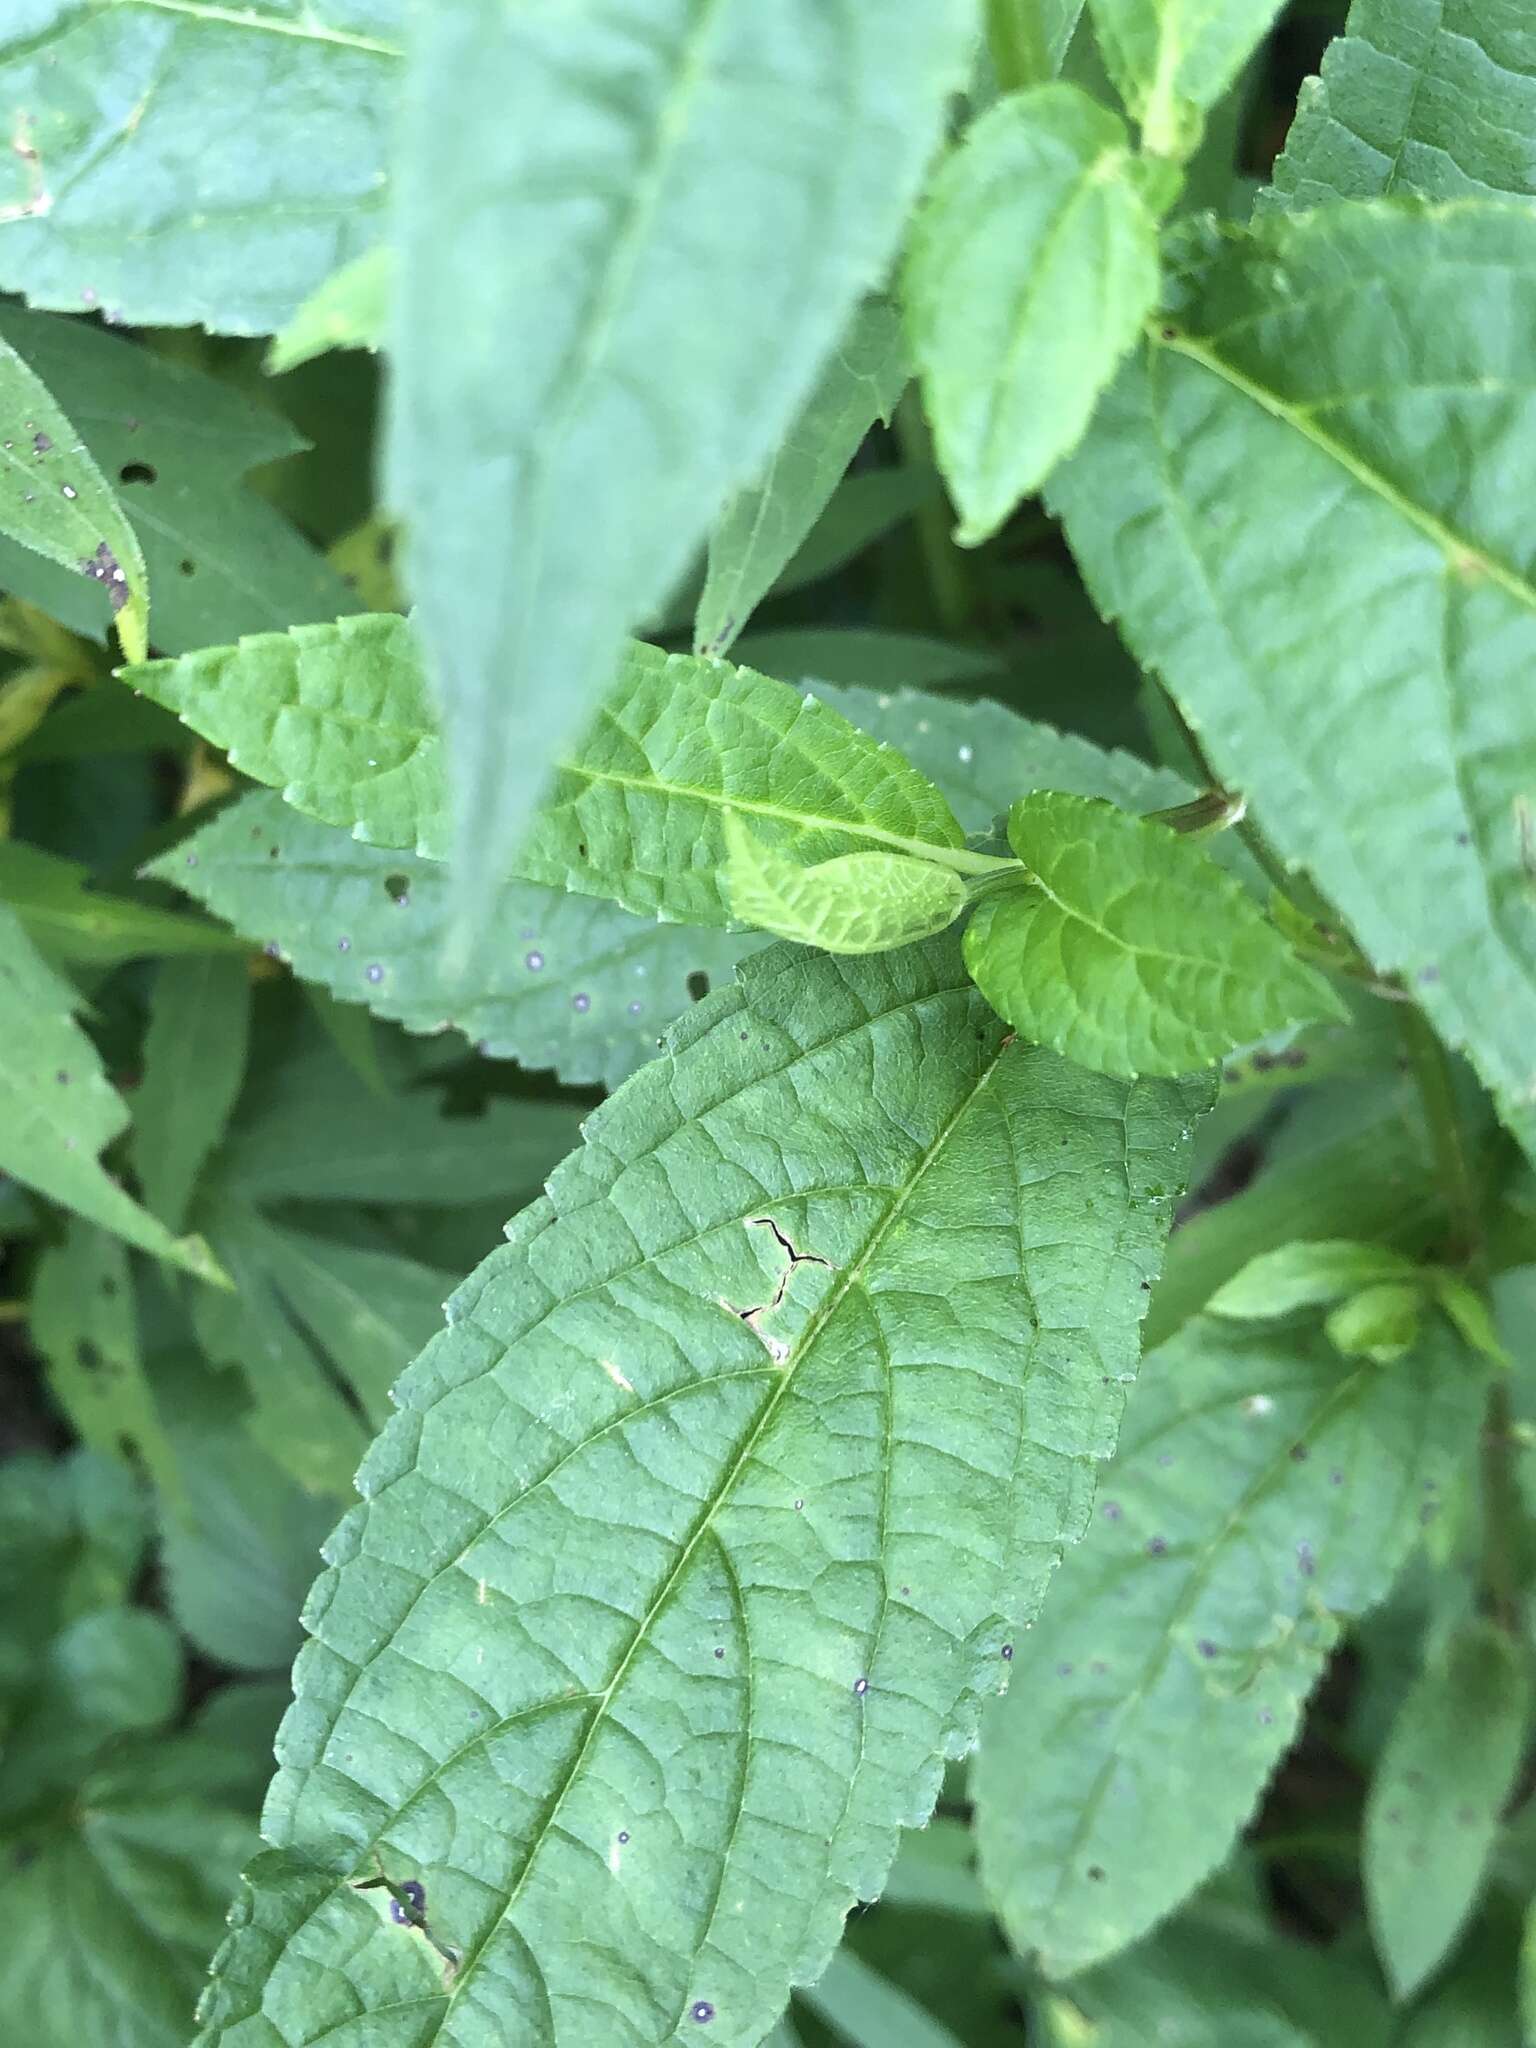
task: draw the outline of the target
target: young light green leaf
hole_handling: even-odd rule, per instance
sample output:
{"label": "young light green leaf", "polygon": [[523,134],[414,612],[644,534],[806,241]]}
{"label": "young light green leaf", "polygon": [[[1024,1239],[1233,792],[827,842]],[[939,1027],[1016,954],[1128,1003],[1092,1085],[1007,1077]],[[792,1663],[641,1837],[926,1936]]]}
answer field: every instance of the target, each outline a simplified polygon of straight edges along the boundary
{"label": "young light green leaf", "polygon": [[975,13],[970,0],[941,0],[895,12],[878,0],[785,0],[766,15],[757,0],[652,0],[638,39],[601,0],[581,0],[555,17],[468,0],[441,0],[415,17],[399,147],[399,247],[387,470],[389,499],[408,521],[407,569],[454,759],[455,865],[465,911],[480,928],[558,758],[594,716],[630,632],[666,600],[730,493],[761,476],[862,295],[880,281],[970,55]]}
{"label": "young light green leaf", "polygon": [[17,840],[0,840],[0,903],[9,906],[40,950],[51,960],[109,966],[148,955],[191,957],[228,954],[236,950],[228,936],[212,923],[92,888],[88,867]]}
{"label": "young light green leaf", "polygon": [[110,486],[46,384],[4,338],[0,339],[0,531],[70,572],[100,584],[128,661],[143,661],[148,649],[149,579],[138,540]]}
{"label": "young light green leaf", "polygon": [[535,883],[511,880],[500,890],[491,933],[459,969],[446,957],[450,908],[444,865],[410,853],[364,846],[337,828],[300,815],[269,792],[253,792],[157,861],[148,872],[173,882],[258,944],[272,944],[298,974],[321,982],[338,997],[424,1033],[454,1027],[486,1054],[556,1071],[566,1083],[613,1085],[654,1054],[658,1032],[686,1008],[698,980],[725,982],[736,960],[756,942],[727,934],[641,920],[614,906]]}
{"label": "young light green leaf", "polygon": [[906,855],[875,851],[843,855],[805,868],[765,845],[733,811],[725,817],[726,885],[734,915],[746,925],[837,954],[875,953],[931,936],[953,923],[966,905],[966,886],[956,872]]}
{"label": "young light green leaf", "polygon": [[1435,1300],[1457,1329],[1470,1348],[1498,1366],[1507,1367],[1511,1364],[1510,1354],[1502,1342],[1489,1300],[1459,1273],[1449,1269],[1431,1268],[1427,1275]]}
{"label": "young light green leaf", "polygon": [[200,1172],[224,1132],[244,1075],[249,1029],[250,982],[246,959],[239,957],[167,961],[160,966],[153,989],[143,1053],[143,1076],[135,1101],[134,1160],[149,1208],[172,1230],[183,1227]]}
{"label": "young light green leaf", "polygon": [[[87,324],[0,305],[0,336],[27,358],[56,394],[103,474],[117,483],[123,508],[137,535],[155,592],[154,637],[158,649],[174,654],[303,621],[330,620],[356,607],[353,592],[273,506],[241,481],[250,469],[301,450],[305,442],[282,416],[209,375]],[[101,638],[95,606],[83,580],[0,540],[0,586],[35,603],[76,631]],[[114,16],[126,26],[129,9],[119,6]],[[0,250],[15,231],[0,228]]]}
{"label": "young light green leaf", "polygon": [[1379,1365],[1393,1364],[1406,1355],[1418,1338],[1426,1306],[1426,1294],[1422,1283],[1395,1281],[1368,1286],[1343,1301],[1326,1316],[1323,1326],[1330,1341],[1344,1357],[1363,1357]]}
{"label": "young light green leaf", "polygon": [[85,1444],[109,1457],[138,1456],[163,1495],[176,1498],[181,1488],[176,1462],[144,1367],[128,1252],[118,1237],[73,1217],[60,1244],[48,1247],[39,1261],[31,1301],[31,1337],[44,1358],[50,1390]]}
{"label": "young light green leaf", "polygon": [[1434,198],[1536,196],[1536,59],[1531,55],[1524,8],[1464,7],[1449,18],[1442,0],[1353,0],[1345,34],[1328,45],[1319,77],[1304,84],[1294,122],[1261,205],[1299,209],[1337,199],[1415,192]]}
{"label": "young light green leaf", "polygon": [[[794,1982],[820,1975],[853,1899],[878,1893],[901,1825],[927,1816],[946,1755],[964,1750],[1015,1623],[1087,1513],[1093,1458],[1107,1448],[1203,1083],[1116,1083],[1010,1039],[969,986],[952,940],[857,962],[778,946],[743,962],[738,986],[694,1008],[657,1059],[591,1115],[584,1144],[450,1305],[448,1326],[407,1375],[306,1617],[311,1631],[265,1822],[276,1853],[258,1860],[203,2010],[205,2042],[233,2043],[256,2013],[292,2043],[314,2042],[340,2007],[375,2028],[404,1999],[419,2048],[491,2026],[542,2044],[660,2040],[700,2022],[739,2048],[762,2039]],[[423,1882],[437,1939],[461,1957],[449,1980],[431,1948],[381,1936],[361,1879],[378,1871]]]}
{"label": "young light green leaf", "polygon": [[11,146],[0,160],[0,287],[62,311],[104,309],[109,318],[139,325],[203,326],[216,333],[263,334],[277,328],[338,263],[375,240],[383,207],[400,63],[401,0],[271,0],[235,7],[180,0],[121,0],[102,10],[44,2],[0,26],[0,129]]}
{"label": "young light green leaf", "polygon": [[1372,1779],[1363,1830],[1363,1870],[1367,1905],[1377,1950],[1397,1998],[1410,1997],[1443,1960],[1471,1911],[1522,1759],[1531,1710],[1531,1677],[1527,1647],[1490,1621],[1468,1620],[1435,1655],[1402,1705]]}
{"label": "young light green leaf", "polygon": [[1222,97],[1279,12],[1283,0],[1089,0],[1089,10],[1106,67],[1125,103],[1142,127],[1144,147],[1152,154],[1184,161],[1198,143],[1205,113]]}
{"label": "young light green leaf", "polygon": [[[964,835],[940,793],[893,751],[862,734],[818,701],[746,669],[631,643],[612,691],[586,736],[562,758],[546,804],[525,827],[516,869],[527,880],[610,898],[639,915],[724,926],[731,915],[724,879],[724,815],[734,808],[777,850],[807,865],[843,852],[893,849],[969,872],[987,872],[999,864],[964,848]],[[127,680],[178,713],[254,778],[277,785],[291,804],[376,844],[404,846],[441,858],[448,850],[443,758],[415,642],[404,619],[382,615],[341,620],[332,628],[307,627],[128,671]]]}
{"label": "young light green leaf", "polygon": [[1177,188],[1170,168],[1135,157],[1122,121],[1072,85],[1058,83],[1007,96],[976,121],[940,170],[910,240],[904,279],[908,330],[943,471],[962,515],[957,538],[968,546],[990,537],[1080,438],[1102,389],[1134,342],[1158,295],[1157,220]]}
{"label": "young light green leaf", "polygon": [[1427,1278],[1426,1272],[1401,1252],[1384,1245],[1344,1240],[1294,1241],[1257,1256],[1213,1293],[1208,1304],[1209,1313],[1236,1320],[1261,1320],[1287,1315],[1303,1308],[1323,1306],[1362,1287],[1389,1281],[1416,1283]]}
{"label": "young light green leaf", "polygon": [[96,1155],[127,1126],[128,1111],[105,1077],[95,1049],[73,1019],[78,997],[41,959],[14,913],[0,904],[0,1170],[147,1251],[208,1279],[219,1271],[199,1238],[176,1238],[108,1176]]}
{"label": "young light green leaf", "polygon": [[265,369],[272,375],[282,374],[333,350],[359,348],[375,352],[381,347],[387,323],[396,264],[394,248],[381,242],[333,273],[299,308],[266,350]]}
{"label": "young light green leaf", "polygon": [[699,654],[724,655],[815,525],[858,448],[877,419],[889,422],[907,374],[899,317],[888,301],[875,298],[862,307],[823,371],[819,383],[760,478],[732,496],[709,535],[707,574],[694,619],[694,646]]}
{"label": "young light green leaf", "polygon": [[1536,1147],[1536,972],[1530,760],[1536,747],[1536,703],[1524,681],[1536,656],[1536,538],[1516,515],[1505,479],[1536,449],[1536,434],[1519,402],[1531,364],[1494,304],[1536,308],[1536,214],[1472,201],[1431,210],[1399,202],[1266,218],[1249,235],[1194,233],[1174,309],[1102,404],[1090,434],[1055,483],[1071,542],[1101,609],[1117,617],[1137,658],[1164,676],[1220,775],[1245,794],[1278,855],[1309,870],[1379,969],[1402,973],[1445,1041],[1465,1048],[1515,1128]]}
{"label": "young light green leaf", "polygon": [[1054,791],[1019,798],[1009,813],[1009,841],[1029,872],[1029,884],[984,898],[966,932],[966,961],[986,997],[1018,1030],[1107,1072],[1173,1074],[1191,1070],[1286,1024],[1348,1014],[1321,975],[1296,957],[1240,885],[1212,863],[1202,848],[1152,819],[1133,817],[1106,803]]}
{"label": "young light green leaf", "polygon": [[983,1878],[1013,1943],[1054,1976],[1067,1976],[1124,1948],[1182,1900],[1223,1858],[1293,1736],[1303,1705],[1346,1618],[1381,1600],[1440,1490],[1470,1450],[1478,1423],[1482,1380],[1448,1329],[1432,1325],[1421,1348],[1389,1374],[1367,1364],[1347,1371],[1320,1334],[1251,1332],[1198,1324],[1146,1362],[1115,1462],[1102,1480],[1093,1535],[1068,1558],[1039,1623],[1018,1646],[1009,1696],[988,1717],[975,1785]]}

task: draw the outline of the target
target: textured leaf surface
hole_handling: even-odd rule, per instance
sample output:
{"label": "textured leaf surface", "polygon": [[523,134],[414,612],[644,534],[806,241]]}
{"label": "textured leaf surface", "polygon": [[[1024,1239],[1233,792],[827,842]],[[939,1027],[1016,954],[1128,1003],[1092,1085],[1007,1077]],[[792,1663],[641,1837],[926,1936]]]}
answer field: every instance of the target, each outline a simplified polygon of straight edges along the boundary
{"label": "textured leaf surface", "polygon": [[1134,157],[1124,123],[1073,85],[1051,84],[1002,99],[976,122],[941,168],[909,244],[904,283],[908,328],[941,463],[961,514],[960,541],[970,544],[987,539],[1081,437],[1098,395],[1134,342],[1159,293],[1156,212],[1173,194],[1167,170]]}
{"label": "textured leaf surface", "polygon": [[1347,1014],[1322,977],[1297,957],[1243,889],[1210,861],[1200,847],[1160,823],[1132,817],[1108,803],[1047,791],[1021,798],[1009,813],[1008,836],[1032,880],[983,899],[965,934],[966,963],[989,1000],[1015,1028],[1088,1065],[1114,1072],[1183,1073],[1289,1024]]}
{"label": "textured leaf surface", "polygon": [[899,854],[872,851],[840,856],[806,868],[766,847],[734,813],[726,814],[727,888],[734,914],[743,924],[835,953],[860,954],[882,951],[931,936],[952,924],[966,904],[966,887],[955,871]]}
{"label": "textured leaf surface", "polygon": [[326,276],[378,235],[399,73],[400,0],[278,0],[229,8],[196,0],[115,0],[105,7],[72,0],[27,0],[0,28],[0,126],[14,146],[0,165],[0,288],[21,293],[38,305],[70,311],[96,308],[137,325],[199,325],[223,333],[264,333],[280,325]]}
{"label": "textured leaf surface", "polygon": [[698,652],[720,656],[727,651],[815,525],[858,448],[876,419],[889,420],[907,377],[899,317],[888,301],[875,299],[862,308],[823,371],[820,382],[761,477],[732,497],[710,533],[706,579],[695,614],[694,643]]}
{"label": "textured leaf surface", "polygon": [[1363,1867],[1367,1904],[1378,1951],[1397,1996],[1408,1997],[1446,1955],[1471,1910],[1520,1764],[1530,1717],[1531,1685],[1527,1648],[1490,1622],[1473,1620],[1457,1632],[1422,1673],[1394,1722],[1369,1790],[1363,1833]]}
{"label": "textured leaf surface", "polygon": [[[656,1060],[591,1116],[586,1141],[451,1305],[449,1326],[409,1372],[316,1593],[264,1827],[278,1849],[258,1863],[204,2012],[208,2040],[313,2043],[343,2016],[364,2016],[374,2043],[605,2042],[616,2048],[675,2037],[758,2042],[794,1981],[820,1973],[850,1901],[879,1891],[900,1825],[927,1815],[944,1755],[963,1749],[1014,1622],[1087,1512],[1093,1458],[1107,1449],[1201,1085],[1111,1082],[1005,1038],[965,979],[954,944],[940,941],[859,963],[777,947],[742,964],[740,985],[695,1009]],[[422,1881],[434,1937],[463,1956],[447,1985],[438,1956],[353,1887],[379,1856],[390,1876]]]}
{"label": "textured leaf surface", "polygon": [[1296,117],[1263,203],[1298,209],[1338,198],[1366,198],[1413,191],[1432,198],[1536,194],[1536,46],[1524,0],[1354,0],[1345,34],[1328,46],[1319,78],[1304,85]]}
{"label": "textured leaf surface", "polygon": [[1176,1905],[1223,1858],[1290,1740],[1340,1623],[1383,1597],[1426,1512],[1473,1442],[1482,1387],[1468,1356],[1442,1331],[1388,1373],[1368,1364],[1349,1371],[1320,1336],[1252,1337],[1199,1325],[1147,1361],[1114,1464],[1102,1480],[1093,1534],[1067,1561],[1039,1623],[1018,1648],[1009,1697],[988,1717],[976,1782],[983,1877],[1013,1943],[1054,1975],[1068,1975],[1123,1948]]}
{"label": "textured leaf surface", "polygon": [[1187,156],[1198,138],[1202,114],[1223,95],[1280,10],[1281,0],[1089,0],[1089,10],[1105,65],[1127,106],[1142,124],[1146,149],[1164,155]]}
{"label": "textured leaf surface", "polygon": [[[868,738],[818,701],[747,669],[631,643],[613,690],[586,736],[563,758],[546,803],[526,830],[517,869],[526,879],[612,898],[630,911],[719,926],[731,917],[724,881],[724,813],[735,808],[769,842],[806,865],[845,851],[889,847],[980,870],[990,863],[964,850],[962,831],[940,793],[892,750]],[[444,760],[415,642],[405,620],[381,614],[274,635],[128,671],[128,680],[226,750],[232,762],[257,779],[277,785],[290,804],[376,844],[404,846],[441,858],[448,850]]]}
{"label": "textured leaf surface", "polygon": [[205,1249],[194,1239],[176,1239],[104,1171],[97,1154],[128,1124],[127,1109],[106,1078],[95,1050],[71,1015],[79,998],[38,956],[16,916],[0,904],[0,1169],[59,1203],[150,1252],[205,1276],[211,1270]]}
{"label": "textured leaf surface", "polygon": [[486,0],[440,0],[416,19],[400,144],[399,268],[388,489],[409,524],[408,571],[454,757],[455,847],[466,897],[483,915],[559,755],[593,717],[630,631],[664,602],[731,491],[755,480],[794,419],[862,294],[880,282],[953,91],[963,83],[974,22],[967,0],[893,11],[878,0],[789,0],[767,12],[754,0],[654,0],[637,14],[627,0],[509,11]]}
{"label": "textured leaf surface", "polygon": [[654,1053],[658,1032],[688,1006],[691,976],[722,982],[753,939],[642,920],[611,905],[518,879],[502,885],[490,933],[459,969],[445,955],[450,916],[446,868],[412,853],[366,847],[336,828],[302,816],[268,792],[253,792],[159,861],[151,871],[179,886],[258,944],[274,944],[296,972],[417,1032],[456,1028],[488,1055],[555,1070],[565,1082],[613,1085]]}
{"label": "textured leaf surface", "polygon": [[249,972],[245,958],[197,958],[163,963],[155,979],[143,1052],[143,1075],[135,1100],[134,1158],[149,1208],[171,1229],[182,1228],[199,1174],[222,1136],[243,1080],[249,1031]]}
{"label": "textured leaf surface", "polygon": [[[104,475],[114,481],[143,551],[155,592],[154,644],[169,655],[302,621],[333,620],[356,605],[351,590],[276,509],[240,481],[250,469],[298,451],[305,444],[285,420],[217,380],[89,325],[0,305],[0,335],[17,348],[47,381]],[[101,638],[100,620],[86,582],[0,541],[0,586],[28,598],[74,629]],[[13,230],[0,226],[0,250]]]}
{"label": "textured leaf surface", "polygon": [[65,569],[99,583],[129,660],[142,660],[146,655],[149,606],[148,574],[136,538],[112,490],[44,382],[8,342],[0,338],[0,530]]}
{"label": "textured leaf surface", "polygon": [[1220,774],[1248,795],[1269,841],[1288,862],[1307,866],[1379,967],[1404,973],[1443,1038],[1466,1049],[1518,1128],[1536,1145],[1536,917],[1532,917],[1536,704],[1526,682],[1536,650],[1536,548],[1509,489],[1536,440],[1525,332],[1536,317],[1536,215],[1469,201],[1449,208],[1367,206],[1268,219],[1251,235],[1201,243],[1164,326],[1103,402],[1089,436],[1056,481],[1071,540],[1099,606],[1118,619],[1135,654],[1167,679]]}

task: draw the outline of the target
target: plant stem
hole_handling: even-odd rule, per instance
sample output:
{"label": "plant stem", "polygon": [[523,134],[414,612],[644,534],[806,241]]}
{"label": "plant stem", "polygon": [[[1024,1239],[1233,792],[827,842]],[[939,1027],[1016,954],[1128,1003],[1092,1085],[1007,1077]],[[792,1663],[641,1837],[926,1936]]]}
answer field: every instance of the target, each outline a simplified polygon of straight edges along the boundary
{"label": "plant stem", "polygon": [[1048,81],[1051,76],[1040,13],[1040,0],[987,0],[986,12],[988,45],[994,72],[1000,92],[1008,93]]}
{"label": "plant stem", "polygon": [[19,1323],[27,1319],[30,1304],[23,1300],[2,1300],[0,1304],[0,1324]]}
{"label": "plant stem", "polygon": [[[944,631],[952,635],[962,636],[969,630],[974,610],[969,580],[950,534],[951,510],[946,494],[941,491],[927,497],[914,517],[935,609]],[[916,385],[910,386],[897,406],[894,426],[904,461],[913,466],[931,470],[936,467],[930,432]]]}

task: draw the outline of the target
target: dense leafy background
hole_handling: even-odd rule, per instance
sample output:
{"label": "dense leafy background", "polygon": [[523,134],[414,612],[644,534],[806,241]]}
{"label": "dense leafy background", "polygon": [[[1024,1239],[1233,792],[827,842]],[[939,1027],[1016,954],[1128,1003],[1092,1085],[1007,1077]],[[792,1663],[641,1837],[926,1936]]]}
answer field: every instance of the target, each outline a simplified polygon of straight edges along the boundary
{"label": "dense leafy background", "polygon": [[821,2048],[1526,2048],[1536,2037],[1531,1651],[1536,1558],[1536,752],[1529,499],[1536,286],[1536,45],[1525,0],[876,1],[10,0],[0,37],[0,2005],[40,2048],[185,2048],[204,1986],[204,2048],[652,2048],[671,2039]]}

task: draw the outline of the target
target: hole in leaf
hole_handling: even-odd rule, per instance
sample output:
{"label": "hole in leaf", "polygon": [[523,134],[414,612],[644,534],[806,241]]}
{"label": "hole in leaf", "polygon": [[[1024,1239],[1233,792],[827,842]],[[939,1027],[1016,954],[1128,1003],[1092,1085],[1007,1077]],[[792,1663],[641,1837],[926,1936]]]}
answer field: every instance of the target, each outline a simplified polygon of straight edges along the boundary
{"label": "hole in leaf", "polygon": [[384,878],[384,890],[390,901],[398,905],[405,905],[409,899],[409,879],[404,873],[391,873]]}
{"label": "hole in leaf", "polygon": [[710,992],[710,983],[708,974],[701,970],[694,970],[687,975],[686,982],[687,991],[691,1000],[696,1002],[702,1000]]}
{"label": "hole in leaf", "polygon": [[183,558],[178,565],[179,573],[186,578],[195,575],[195,564],[189,559]]}
{"label": "hole in leaf", "polygon": [[132,461],[123,465],[119,472],[119,481],[124,484],[139,484],[152,485],[158,481],[158,472],[154,466],[142,461]]}

